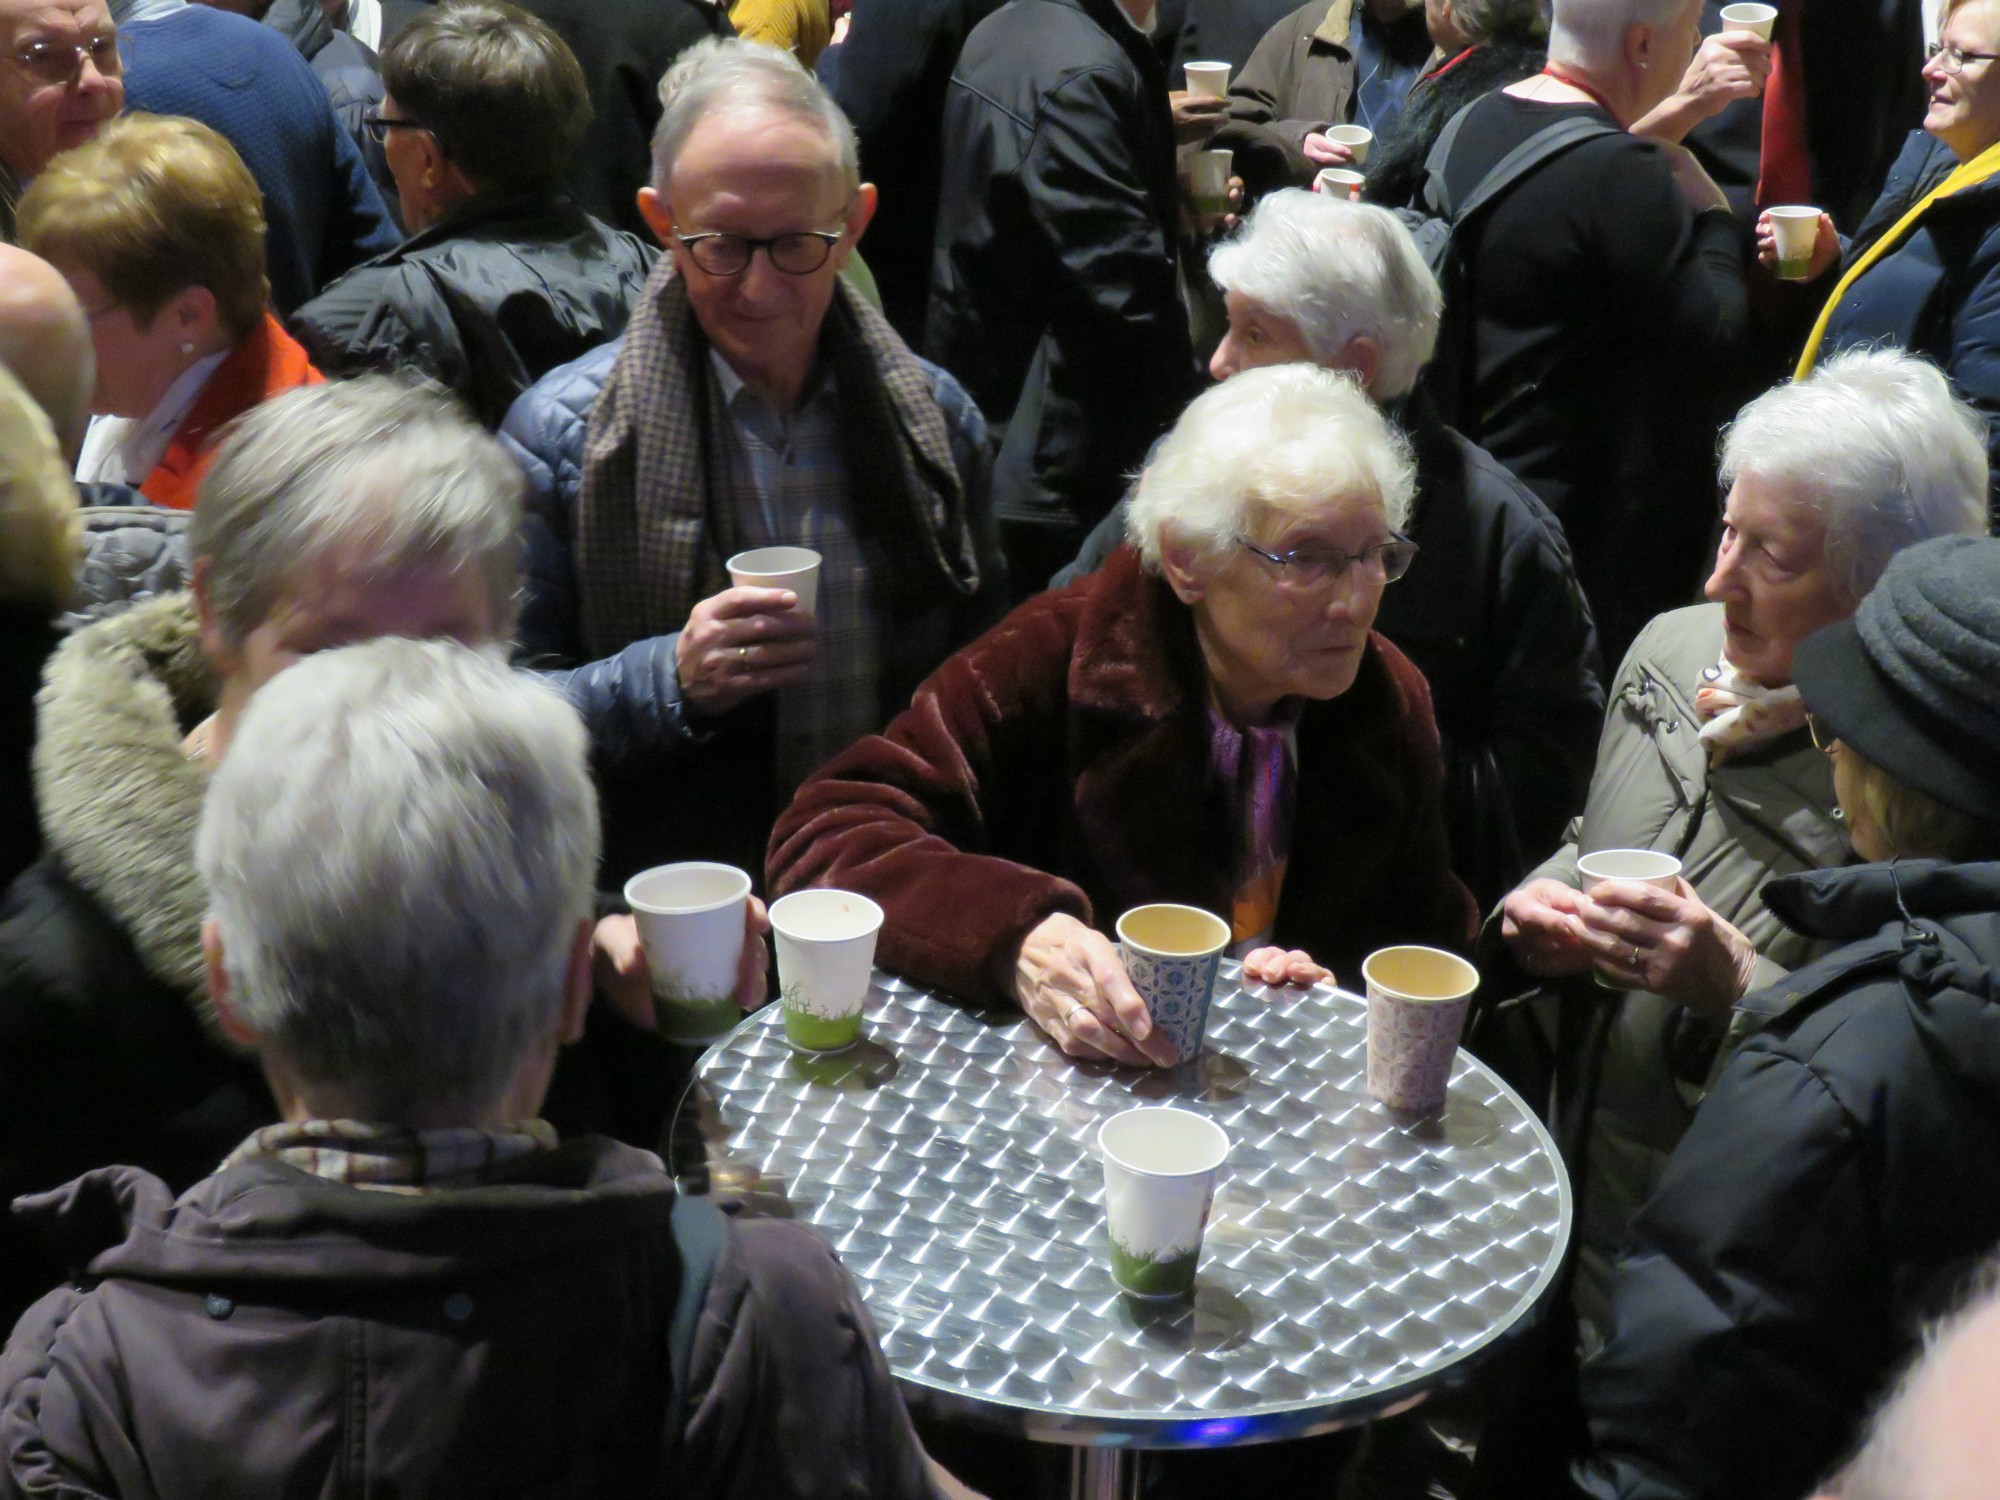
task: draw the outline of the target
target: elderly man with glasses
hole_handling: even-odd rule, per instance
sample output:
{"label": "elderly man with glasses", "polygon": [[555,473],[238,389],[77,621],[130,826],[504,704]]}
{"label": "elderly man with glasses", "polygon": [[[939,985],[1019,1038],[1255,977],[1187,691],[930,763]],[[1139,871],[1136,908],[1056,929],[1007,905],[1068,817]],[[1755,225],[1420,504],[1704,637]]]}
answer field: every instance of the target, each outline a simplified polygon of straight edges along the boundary
{"label": "elderly man with glasses", "polygon": [[[665,857],[721,859],[756,871],[775,812],[818,764],[886,721],[922,677],[972,632],[1000,590],[989,512],[985,422],[953,377],[914,356],[875,308],[841,276],[875,208],[875,188],[860,181],[853,129],[823,88],[788,54],[733,38],[697,44],[665,76],[652,186],[640,192],[640,209],[670,252],[638,304],[622,342],[553,374],[519,403],[502,429],[531,478],[530,581],[521,642],[536,659],[559,664],[615,659],[621,676],[649,678],[658,714],[633,739],[677,751],[676,776],[666,781],[637,765],[606,780],[608,863],[619,874]],[[814,605],[783,588],[732,586],[723,563],[736,551],[776,545],[807,547],[821,556]]]}
{"label": "elderly man with glasses", "polygon": [[0,243],[15,241],[15,206],[28,181],[41,172],[53,155],[87,140],[123,107],[124,89],[114,23],[104,0],[0,0]]}

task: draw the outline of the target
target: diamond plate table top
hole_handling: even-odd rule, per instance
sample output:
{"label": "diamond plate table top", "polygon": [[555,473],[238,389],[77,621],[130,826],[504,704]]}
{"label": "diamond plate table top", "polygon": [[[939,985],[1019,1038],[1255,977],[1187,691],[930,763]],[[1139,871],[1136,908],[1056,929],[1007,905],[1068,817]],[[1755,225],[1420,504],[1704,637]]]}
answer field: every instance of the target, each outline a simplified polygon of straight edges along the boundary
{"label": "diamond plate table top", "polygon": [[[1223,966],[1200,1061],[1161,1073],[1076,1063],[1022,1018],[968,1011],[878,974],[860,1045],[835,1056],[800,1056],[786,1043],[777,1005],[755,1015],[706,1054],[674,1128],[699,1131],[712,1192],[752,1213],[799,1218],[825,1234],[861,1287],[889,1362],[912,1404],[1053,1442],[1171,1448],[1301,1436],[1398,1411],[1467,1372],[1467,1361],[1520,1326],[1552,1286],[1572,1225],[1570,1185],[1549,1135],[1509,1087],[1461,1052],[1441,1118],[1399,1118],[1365,1093],[1365,1000],[1325,986],[1306,993],[1243,986],[1234,963]],[[1108,1273],[1095,1128],[1103,1118],[1139,1103],[1168,1103],[1213,1117],[1231,1136],[1191,1302],[1155,1306],[1119,1294]]]}

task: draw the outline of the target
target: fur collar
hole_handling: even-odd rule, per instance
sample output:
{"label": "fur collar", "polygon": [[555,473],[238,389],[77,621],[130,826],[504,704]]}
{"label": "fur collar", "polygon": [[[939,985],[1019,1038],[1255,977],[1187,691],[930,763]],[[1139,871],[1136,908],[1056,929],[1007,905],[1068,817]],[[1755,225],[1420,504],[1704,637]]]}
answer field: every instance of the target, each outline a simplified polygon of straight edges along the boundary
{"label": "fur collar", "polygon": [[134,607],[70,636],[52,657],[38,701],[39,723],[34,762],[36,794],[46,846],[71,879],[101,902],[128,935],[149,973],[195,1000],[212,1033],[215,1025],[203,991],[199,930],[207,905],[192,853],[209,772],[181,751],[185,730],[213,711],[220,685],[202,653],[191,595],[179,592]]}
{"label": "fur collar", "polygon": [[0,365],[0,603],[50,617],[69,604],[81,555],[82,531],[77,494],[55,434],[44,414],[5,367]]}

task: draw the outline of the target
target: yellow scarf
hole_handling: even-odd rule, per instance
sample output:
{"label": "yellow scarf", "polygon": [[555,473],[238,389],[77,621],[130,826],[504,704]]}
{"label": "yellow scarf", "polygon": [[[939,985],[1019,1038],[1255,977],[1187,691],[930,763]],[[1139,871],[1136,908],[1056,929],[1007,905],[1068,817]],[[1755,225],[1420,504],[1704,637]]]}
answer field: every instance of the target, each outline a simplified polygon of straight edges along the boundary
{"label": "yellow scarf", "polygon": [[1993,145],[1969,162],[1957,166],[1943,181],[1915,204],[1842,275],[1816,321],[1794,375],[1801,380],[1811,373],[1834,311],[1851,286],[1872,267],[1900,244],[1901,240],[1935,201],[1982,181],[2000,170],[2000,144]]}

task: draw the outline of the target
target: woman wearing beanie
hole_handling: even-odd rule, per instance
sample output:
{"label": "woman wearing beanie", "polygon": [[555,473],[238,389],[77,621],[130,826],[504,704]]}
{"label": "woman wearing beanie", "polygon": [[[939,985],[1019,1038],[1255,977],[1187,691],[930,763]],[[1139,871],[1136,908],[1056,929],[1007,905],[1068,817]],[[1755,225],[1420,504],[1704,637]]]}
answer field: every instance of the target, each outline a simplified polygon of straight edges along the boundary
{"label": "woman wearing beanie", "polygon": [[1595,1451],[1577,1475],[1593,1496],[1794,1496],[1807,1493],[1853,1445],[1872,1399],[1913,1348],[1923,1319],[1950,1305],[1966,1273],[2000,1240],[2000,820],[2000,540],[1954,535],[1900,552],[1853,618],[1814,633],[1797,650],[1793,669],[1861,863],[1785,876],[1765,886],[1764,901],[1795,931],[1842,947],[1742,1003],[1766,1028],[1731,1057],[1640,1216],[1614,1282],[1611,1342],[1584,1370],[1583,1391]]}

